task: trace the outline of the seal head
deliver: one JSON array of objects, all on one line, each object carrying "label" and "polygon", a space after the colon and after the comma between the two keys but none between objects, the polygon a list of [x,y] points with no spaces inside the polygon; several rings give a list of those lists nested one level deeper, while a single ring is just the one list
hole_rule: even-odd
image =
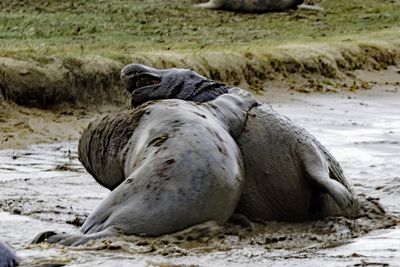
[{"label": "seal head", "polygon": [[125,84],[127,91],[131,94],[132,98],[131,103],[135,107],[149,100],[172,99],[189,99],[196,102],[207,102],[214,99],[218,96],[228,92],[228,87],[222,84],[206,78],[189,69],[179,69],[175,68],[160,70],[139,64],[131,64],[124,67],[121,71],[121,79]]}]

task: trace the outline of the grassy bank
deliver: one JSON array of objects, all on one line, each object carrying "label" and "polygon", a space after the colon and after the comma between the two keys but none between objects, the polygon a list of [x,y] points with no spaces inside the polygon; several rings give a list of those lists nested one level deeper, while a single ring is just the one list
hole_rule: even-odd
[{"label": "grassy bank", "polygon": [[207,10],[194,7],[198,0],[175,0],[167,1],[159,0],[61,1],[22,1],[3,0],[0,4],[0,39],[0,89],[5,97],[20,104],[46,107],[66,101],[71,103],[80,102],[118,101],[124,98],[118,80],[119,68],[127,63],[137,62],[159,67],[191,67],[205,76],[230,84],[258,90],[266,81],[279,77],[287,78],[296,74],[303,76],[315,74],[335,79],[356,68],[370,68],[379,69],[399,62],[400,54],[400,6],[398,0],[359,0],[345,1],[313,0],[308,3],[321,5],[325,11],[321,12],[299,10],[279,13],[259,14],[242,14],[230,12]]},{"label": "grassy bank", "polygon": [[316,41],[334,38],[344,35],[364,34],[398,26],[400,21],[400,7],[398,0],[316,0],[308,1],[318,4],[324,8],[325,12],[317,12],[300,10],[280,13],[256,14],[241,14],[230,12],[207,10],[194,7],[200,0],[171,0],[167,2],[163,0],[70,0],[60,1],[40,0],[36,1],[22,0],[3,0],[0,4],[0,32],[1,44],[0,55],[20,58],[45,56],[51,54],[61,55],[68,54],[79,55],[94,54],[117,58],[122,54],[153,50],[188,50],[221,49],[241,47],[247,47]]}]

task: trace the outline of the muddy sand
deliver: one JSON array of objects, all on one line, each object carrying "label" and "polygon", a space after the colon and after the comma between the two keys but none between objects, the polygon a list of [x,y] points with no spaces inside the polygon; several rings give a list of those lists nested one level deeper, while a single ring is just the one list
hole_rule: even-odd
[{"label": "muddy sand", "polygon": [[191,228],[179,233],[158,238],[124,237],[93,241],[81,247],[70,248],[48,244],[31,245],[30,241],[41,231],[50,230],[75,232],[93,208],[109,192],[94,181],[85,171],[77,159],[77,141],[82,128],[95,117],[121,109],[113,106],[88,109],[60,109],[53,111],[25,108],[0,101],[0,143],[0,237],[16,249],[22,260],[20,266],[30,266],[43,263],[60,263],[72,266],[323,266],[400,266],[400,84],[399,68],[391,68],[383,72],[372,72],[360,71],[355,73],[356,80],[367,82],[366,89],[351,90],[347,87],[323,88],[324,93],[304,93],[303,84],[282,85],[278,82],[272,82],[267,85],[264,93],[257,96],[260,100],[269,103],[278,111],[288,116],[311,132],[328,148],[341,164],[346,174],[352,182],[363,206],[362,213],[353,220],[342,218],[328,218],[320,221],[299,223],[287,223],[271,222],[266,225],[255,225],[252,231],[232,225],[220,227],[211,222]]}]

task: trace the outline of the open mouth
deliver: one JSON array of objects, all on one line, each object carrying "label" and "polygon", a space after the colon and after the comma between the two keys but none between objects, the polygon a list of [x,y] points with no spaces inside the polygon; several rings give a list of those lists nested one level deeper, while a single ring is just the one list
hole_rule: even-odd
[{"label": "open mouth", "polygon": [[137,90],[140,89],[147,87],[153,87],[161,83],[161,78],[156,75],[148,73],[141,73],[127,79],[127,89],[129,93],[132,93]]}]

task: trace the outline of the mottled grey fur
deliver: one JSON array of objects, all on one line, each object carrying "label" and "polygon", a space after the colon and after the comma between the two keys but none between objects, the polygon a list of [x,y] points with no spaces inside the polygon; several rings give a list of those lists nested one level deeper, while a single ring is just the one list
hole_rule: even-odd
[{"label": "mottled grey fur", "polygon": [[[339,164],[329,152],[307,131],[284,116],[276,112],[266,104],[260,103],[249,111],[247,122],[244,129],[239,137],[235,139],[241,150],[244,160],[246,175],[245,186],[236,212],[246,214],[251,220],[263,221],[272,220],[301,221],[333,215],[342,215],[351,216],[355,214],[357,205],[351,187],[347,181]],[[150,99],[155,99],[157,95],[163,98],[181,98],[187,100],[193,100],[190,95],[179,91],[199,92],[200,88],[192,88],[191,85],[200,84],[199,80],[201,76],[189,70],[168,69],[161,72],[156,71],[159,80],[163,81],[163,75],[167,76],[169,72],[182,75],[186,79],[190,77],[195,77],[196,82],[185,81],[185,87],[178,84],[169,79],[168,87],[163,96],[162,88],[158,88],[156,95],[152,90],[152,87],[140,87],[135,89],[141,91],[140,101],[133,99],[136,104],[146,101],[146,92]],[[141,65],[133,64],[125,67],[121,72],[121,77],[128,85],[136,80],[140,73],[127,75],[125,70],[134,69],[145,69],[149,74],[150,70]],[[209,88],[214,88],[206,78]],[[216,83],[216,89],[224,85]],[[135,98],[134,90],[131,97]],[[211,95],[215,98],[215,93]],[[205,93],[209,93],[208,89]]]},{"label": "mottled grey fur", "polygon": [[208,2],[197,5],[200,7],[214,9],[220,9],[239,12],[272,12],[283,11],[289,9],[293,9],[304,2],[304,0],[211,0]]},{"label": "mottled grey fur", "polygon": [[98,182],[113,190],[93,211],[80,229],[82,234],[73,235],[48,232],[39,235],[34,241],[39,242],[45,240],[51,243],[57,242],[67,245],[76,245],[84,243],[90,239],[119,234],[157,236],[178,231],[190,226],[212,220],[222,224],[226,222],[233,213],[241,195],[244,176],[241,154],[232,136],[238,137],[242,131],[248,111],[256,102],[252,95],[241,89],[230,89],[228,94],[224,94],[209,102],[200,104],[176,99],[148,102],[133,110],[107,116],[90,124],[83,133],[78,146],[79,158],[82,163]]},{"label": "mottled grey fur", "polygon": [[18,265],[18,261],[16,256],[14,252],[11,249],[11,248],[4,243],[0,241],[0,267],[13,267]]}]

